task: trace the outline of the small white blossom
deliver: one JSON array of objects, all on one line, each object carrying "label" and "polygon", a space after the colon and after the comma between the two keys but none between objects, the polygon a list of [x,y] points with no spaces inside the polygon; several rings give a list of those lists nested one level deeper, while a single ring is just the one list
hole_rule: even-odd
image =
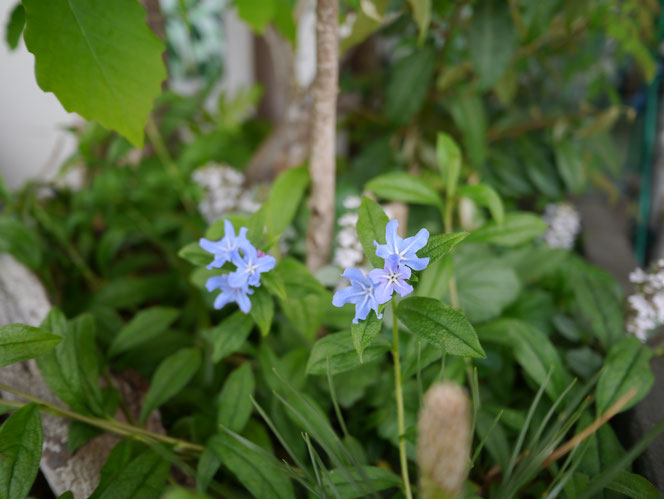
[{"label": "small white blossom", "polygon": [[629,274],[630,281],[635,284],[636,292],[628,297],[628,315],[626,327],[629,332],[637,336],[640,340],[647,341],[649,332],[664,324],[664,260],[660,260],[652,266],[651,271],[645,271],[639,267]]},{"label": "small white blossom", "polygon": [[224,214],[234,211],[239,211],[249,213],[255,212],[261,205],[255,200],[252,192],[244,188],[244,175],[229,166],[213,164],[209,164],[195,170],[191,178],[205,190],[205,198],[200,202],[198,207],[201,214],[209,224],[221,218]]},{"label": "small white blossom", "polygon": [[361,204],[361,197],[359,196],[349,196],[344,199],[343,203],[343,207],[349,210],[355,210],[359,208]]},{"label": "small white blossom", "polygon": [[548,204],[542,218],[549,226],[549,230],[541,237],[551,248],[572,249],[581,226],[580,216],[576,209],[570,203]]}]

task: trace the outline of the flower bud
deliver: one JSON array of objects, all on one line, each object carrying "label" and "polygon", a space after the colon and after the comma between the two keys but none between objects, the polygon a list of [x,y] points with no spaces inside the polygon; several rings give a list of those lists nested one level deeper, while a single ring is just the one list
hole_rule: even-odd
[{"label": "flower bud", "polygon": [[471,434],[470,402],[464,389],[455,383],[443,382],[432,386],[425,395],[419,416],[417,456],[420,475],[421,496],[425,499],[444,499],[457,497],[462,489],[467,475],[470,454]]}]

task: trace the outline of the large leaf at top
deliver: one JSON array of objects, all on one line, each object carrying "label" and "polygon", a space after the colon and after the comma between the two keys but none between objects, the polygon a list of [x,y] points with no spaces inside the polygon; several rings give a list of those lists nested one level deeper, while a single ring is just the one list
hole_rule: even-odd
[{"label": "large leaf at top", "polygon": [[25,0],[26,26],[24,37],[28,50],[35,55],[35,69],[37,81],[42,90],[54,93],[67,111],[76,112],[87,119],[94,120],[126,137],[137,147],[143,146],[143,129],[155,98],[161,93],[161,83],[167,76],[161,56],[164,45],[150,30],[145,23],[146,11],[137,0]]}]

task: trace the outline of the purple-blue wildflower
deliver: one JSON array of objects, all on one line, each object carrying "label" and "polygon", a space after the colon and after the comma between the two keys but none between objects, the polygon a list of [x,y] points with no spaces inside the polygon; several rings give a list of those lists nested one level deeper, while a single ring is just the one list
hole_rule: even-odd
[{"label": "purple-blue wildflower", "polygon": [[259,254],[253,246],[250,245],[243,249],[243,255],[240,255],[238,251],[233,254],[231,259],[232,263],[236,265],[237,270],[229,274],[228,282],[231,286],[240,287],[246,284],[253,286],[260,286],[260,274],[272,270],[276,264],[276,259],[269,255]]},{"label": "purple-blue wildflower", "polygon": [[217,289],[221,289],[221,293],[215,298],[214,305],[214,309],[220,309],[231,302],[236,302],[243,313],[249,313],[251,306],[251,302],[248,296],[253,294],[253,290],[249,288],[247,283],[239,287],[234,287],[229,284],[229,275],[225,274],[220,276],[214,276],[208,279],[206,283],[207,290],[211,292]]},{"label": "purple-blue wildflower", "polygon": [[341,307],[347,303],[355,304],[356,312],[352,323],[357,324],[359,320],[363,320],[367,318],[371,310],[374,310],[378,318],[382,318],[382,314],[378,311],[379,304],[375,296],[377,285],[361,271],[355,268],[347,268],[342,275],[350,280],[351,285],[334,293],[332,304],[337,307]]},{"label": "purple-blue wildflower", "polygon": [[382,245],[375,241],[376,251],[376,255],[381,258],[387,259],[390,255],[395,255],[399,258],[399,263],[407,266],[416,271],[422,270],[426,268],[429,262],[429,258],[423,258],[417,257],[416,252],[424,247],[427,243],[429,236],[429,232],[423,228],[414,236],[403,239],[397,235],[398,220],[394,219],[389,222],[386,227],[386,244]]},{"label": "purple-blue wildflower", "polygon": [[388,302],[391,298],[394,291],[403,297],[409,294],[413,291],[413,286],[405,281],[411,277],[411,269],[405,265],[399,263],[399,257],[396,255],[389,255],[385,260],[385,265],[384,269],[374,269],[370,271],[369,276],[374,283],[378,284],[374,294],[379,305]]},{"label": "purple-blue wildflower", "polygon": [[253,247],[246,237],[248,229],[244,227],[240,228],[238,235],[236,236],[232,223],[228,220],[224,220],[224,237],[218,241],[211,241],[202,237],[199,242],[200,246],[206,251],[214,255],[214,259],[207,267],[208,269],[217,268],[221,268],[227,261],[231,261],[233,254],[237,253],[241,248],[244,252],[248,247]]}]

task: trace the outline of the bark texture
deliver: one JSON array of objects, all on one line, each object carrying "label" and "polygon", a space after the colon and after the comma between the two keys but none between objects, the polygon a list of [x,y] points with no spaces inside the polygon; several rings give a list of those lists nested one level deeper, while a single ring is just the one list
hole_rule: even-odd
[{"label": "bark texture", "polygon": [[310,271],[315,271],[328,262],[331,249],[334,219],[336,120],[336,107],[338,88],[338,0],[318,0],[316,11],[317,19],[316,25],[317,69],[314,90],[312,137],[310,156],[311,192],[310,205],[311,213],[307,237],[307,265]]}]

